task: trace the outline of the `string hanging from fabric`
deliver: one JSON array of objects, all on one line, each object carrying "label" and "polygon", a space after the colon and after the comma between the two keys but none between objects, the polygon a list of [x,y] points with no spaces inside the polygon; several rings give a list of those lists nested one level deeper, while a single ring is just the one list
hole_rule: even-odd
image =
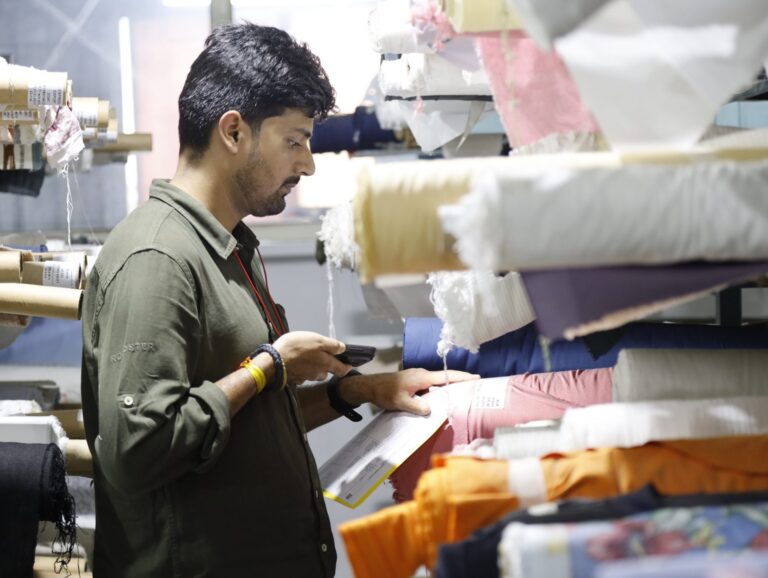
[{"label": "string hanging from fabric", "polygon": [[[88,211],[84,209],[81,213],[85,221],[91,236],[89,240],[99,246],[103,245],[99,240],[88,215]],[[79,185],[79,179],[78,181],[76,166],[72,164],[72,174],[75,185],[76,195],[80,201],[83,199],[82,191]],[[83,203],[79,206],[85,207],[85,203]]]},{"label": "string hanging from fabric", "polygon": [[327,310],[329,321],[329,337],[332,339],[336,339],[336,332],[334,320],[334,286],[333,269],[330,260],[326,260],[326,270],[328,285],[328,297]]},{"label": "string hanging from fabric", "polygon": [[71,235],[71,221],[74,208],[69,173],[70,163],[65,163],[58,174],[65,179],[67,192],[66,197],[66,210],[67,232],[67,246],[70,251],[72,250]]}]

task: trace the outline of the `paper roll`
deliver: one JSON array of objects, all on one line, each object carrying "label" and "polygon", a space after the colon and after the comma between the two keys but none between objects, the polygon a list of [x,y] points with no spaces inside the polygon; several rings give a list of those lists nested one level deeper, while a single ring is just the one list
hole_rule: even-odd
[{"label": "paper roll", "polygon": [[116,138],[113,142],[109,142],[108,139],[103,142],[98,143],[94,148],[95,152],[127,152],[152,151],[152,133],[134,133],[128,134],[118,133]]},{"label": "paper roll", "polygon": [[23,263],[31,261],[33,258],[32,253],[28,251],[23,251],[9,250],[0,246],[0,283],[17,283],[21,282],[21,275]]},{"label": "paper roll", "polygon": [[82,129],[89,127],[95,127],[98,125],[100,106],[100,100],[96,97],[75,97],[73,100],[73,111],[80,124]]},{"label": "paper roll", "polygon": [[97,124],[97,128],[104,129],[108,127],[110,115],[110,100],[99,100],[98,111]]},{"label": "paper roll", "polygon": [[82,274],[84,269],[80,262],[47,260],[42,262],[29,262],[24,265],[22,271],[22,283],[54,287],[74,289],[79,289],[81,285]]},{"label": "paper roll", "polygon": [[0,313],[69,319],[79,319],[81,310],[82,290],[40,286],[16,283],[0,283]]}]

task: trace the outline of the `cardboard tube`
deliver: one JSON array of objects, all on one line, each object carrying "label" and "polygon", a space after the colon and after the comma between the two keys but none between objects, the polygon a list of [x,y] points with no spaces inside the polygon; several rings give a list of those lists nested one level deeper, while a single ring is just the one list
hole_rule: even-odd
[{"label": "cardboard tube", "polygon": [[26,315],[67,319],[80,319],[82,296],[82,290],[52,287],[47,287],[16,283],[0,283],[0,313],[6,313],[20,315]]},{"label": "cardboard tube", "polygon": [[98,123],[99,107],[99,99],[96,97],[73,97],[73,111],[83,129],[87,127],[96,127]]},{"label": "cardboard tube", "polygon": [[130,134],[118,133],[116,142],[105,142],[94,148],[94,152],[127,152],[152,151],[152,133],[134,133]]},{"label": "cardboard tube", "polygon": [[25,328],[28,326],[31,319],[29,316],[25,316],[21,315],[0,313],[0,327],[21,328]]},{"label": "cardboard tube", "polygon": [[20,107],[10,107],[0,112],[0,121],[18,125],[28,125],[39,124],[40,120],[39,114],[39,110]]},{"label": "cardboard tube", "polygon": [[17,251],[0,251],[0,283],[18,283],[21,281],[22,259],[23,261],[22,253]]},{"label": "cardboard tube", "polygon": [[46,286],[51,287],[59,287],[73,289],[79,289],[81,285],[81,281],[83,269],[81,263],[74,261],[57,261],[50,260],[41,262],[31,262],[25,263],[22,269],[22,283]]},{"label": "cardboard tube", "polygon": [[97,128],[104,129],[108,127],[110,115],[110,101],[106,100],[99,100],[98,107]]},{"label": "cardboard tube", "polygon": [[28,80],[27,75],[23,73],[21,67],[11,66],[0,69],[0,104],[20,106],[27,106],[28,102]]}]

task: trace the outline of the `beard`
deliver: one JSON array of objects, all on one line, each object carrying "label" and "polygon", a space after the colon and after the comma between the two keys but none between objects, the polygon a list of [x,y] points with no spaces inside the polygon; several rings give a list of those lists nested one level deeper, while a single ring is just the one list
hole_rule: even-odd
[{"label": "beard", "polygon": [[270,216],[280,214],[287,207],[285,198],[290,191],[285,191],[284,187],[288,185],[296,185],[299,181],[299,177],[292,177],[285,180],[276,190],[268,191],[269,183],[274,183],[274,174],[269,166],[255,150],[249,160],[247,166],[237,171],[234,176],[234,181],[239,198],[246,202],[249,214],[259,217]]}]

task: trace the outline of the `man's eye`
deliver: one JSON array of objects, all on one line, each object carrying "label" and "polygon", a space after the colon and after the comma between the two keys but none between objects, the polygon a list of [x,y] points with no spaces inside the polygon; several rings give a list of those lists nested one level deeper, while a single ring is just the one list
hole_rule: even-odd
[{"label": "man's eye", "polygon": [[301,145],[297,142],[292,140],[288,140],[288,143],[290,147],[295,148],[300,146]]}]

